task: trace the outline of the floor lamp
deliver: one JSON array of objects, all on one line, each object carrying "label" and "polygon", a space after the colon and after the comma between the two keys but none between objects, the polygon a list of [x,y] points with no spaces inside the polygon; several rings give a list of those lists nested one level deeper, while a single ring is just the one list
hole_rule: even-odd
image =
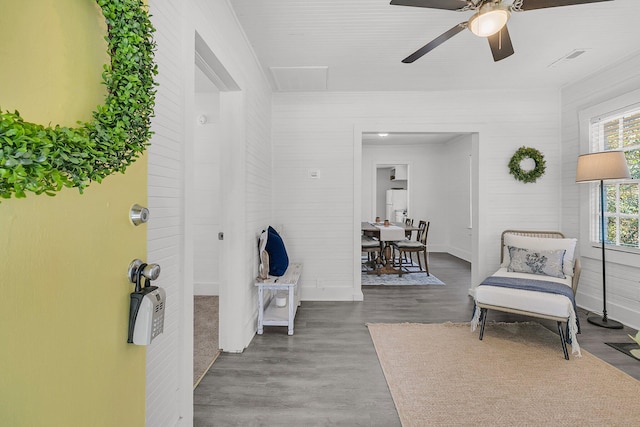
[{"label": "floor lamp", "polygon": [[599,181],[600,189],[600,235],[602,251],[602,276],[603,298],[603,317],[591,316],[587,318],[589,323],[602,327],[613,329],[620,329],[624,326],[616,321],[607,318],[606,301],[606,281],[605,244],[606,240],[605,227],[605,190],[603,181],[605,180],[630,178],[630,176],[624,152],[620,151],[607,151],[581,155],[578,158],[576,174],[576,182],[588,182]]}]

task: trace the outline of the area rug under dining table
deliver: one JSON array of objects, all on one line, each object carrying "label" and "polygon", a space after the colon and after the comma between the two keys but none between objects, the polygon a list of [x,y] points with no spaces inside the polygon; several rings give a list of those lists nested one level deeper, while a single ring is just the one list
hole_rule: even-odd
[{"label": "area rug under dining table", "polygon": [[429,275],[422,273],[411,273],[400,276],[397,274],[383,274],[379,275],[362,273],[361,285],[375,285],[398,286],[408,286],[431,285],[446,285],[442,281],[432,274]]},{"label": "area rug under dining table", "polygon": [[[427,275],[427,273],[419,270],[420,267],[413,261],[408,261],[404,267],[409,271],[401,276],[398,274],[382,274],[378,275],[373,272],[373,270],[366,270],[361,273],[361,285],[408,286],[431,285],[446,285],[438,278],[432,274]],[[363,258],[362,260],[363,264],[367,260]]]},{"label": "area rug under dining table", "polygon": [[421,324],[367,324],[403,427],[444,426],[626,426],[640,423],[640,382],[584,350],[581,357],[573,357],[568,361],[564,359],[558,336],[536,322],[516,323],[487,323],[483,341],[478,340],[478,332],[471,333],[469,323]]}]

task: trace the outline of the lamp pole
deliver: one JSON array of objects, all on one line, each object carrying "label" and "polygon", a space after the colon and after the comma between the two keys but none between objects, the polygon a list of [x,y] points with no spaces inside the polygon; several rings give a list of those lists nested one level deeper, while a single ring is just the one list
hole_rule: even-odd
[{"label": "lamp pole", "polygon": [[600,183],[600,210],[601,228],[600,233],[601,237],[602,263],[602,275],[603,297],[603,315],[601,319],[599,316],[591,316],[587,318],[588,322],[598,326],[613,329],[622,329],[623,325],[615,320],[608,320],[606,306],[606,272],[605,249],[606,236],[605,233],[605,189],[603,180],[601,178]]}]

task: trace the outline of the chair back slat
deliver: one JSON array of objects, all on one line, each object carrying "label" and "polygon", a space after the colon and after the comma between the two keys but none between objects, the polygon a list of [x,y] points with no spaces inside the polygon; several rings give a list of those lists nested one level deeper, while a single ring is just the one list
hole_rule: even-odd
[{"label": "chair back slat", "polygon": [[[409,230],[405,231],[405,237],[409,240],[411,240],[412,235],[413,231],[412,230]],[[405,220],[405,226],[413,226],[413,219],[407,218]]]},{"label": "chair back slat", "polygon": [[420,220],[419,223],[419,227],[417,239],[419,242],[425,245],[427,244],[427,239],[430,223],[431,222]]}]

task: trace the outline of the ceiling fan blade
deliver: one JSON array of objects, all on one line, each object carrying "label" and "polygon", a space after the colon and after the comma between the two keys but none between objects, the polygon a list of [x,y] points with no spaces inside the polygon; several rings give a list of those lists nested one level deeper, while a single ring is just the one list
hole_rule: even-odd
[{"label": "ceiling fan blade", "polygon": [[585,4],[592,3],[608,1],[613,1],[611,0],[524,0],[521,10],[525,11],[546,8],[565,6]]},{"label": "ceiling fan blade", "polygon": [[392,0],[390,4],[393,5],[410,6],[428,8],[451,10],[458,10],[463,8],[469,4],[469,1],[465,0]]},{"label": "ceiling fan blade", "polygon": [[488,37],[488,39],[492,54],[495,62],[499,61],[508,57],[515,53],[514,51],[509,33],[506,24],[501,30],[493,35]]},{"label": "ceiling fan blade", "polygon": [[468,22],[463,22],[455,26],[413,53],[406,58],[401,61],[404,63],[411,63],[420,58],[427,53],[434,49],[466,28]]}]

